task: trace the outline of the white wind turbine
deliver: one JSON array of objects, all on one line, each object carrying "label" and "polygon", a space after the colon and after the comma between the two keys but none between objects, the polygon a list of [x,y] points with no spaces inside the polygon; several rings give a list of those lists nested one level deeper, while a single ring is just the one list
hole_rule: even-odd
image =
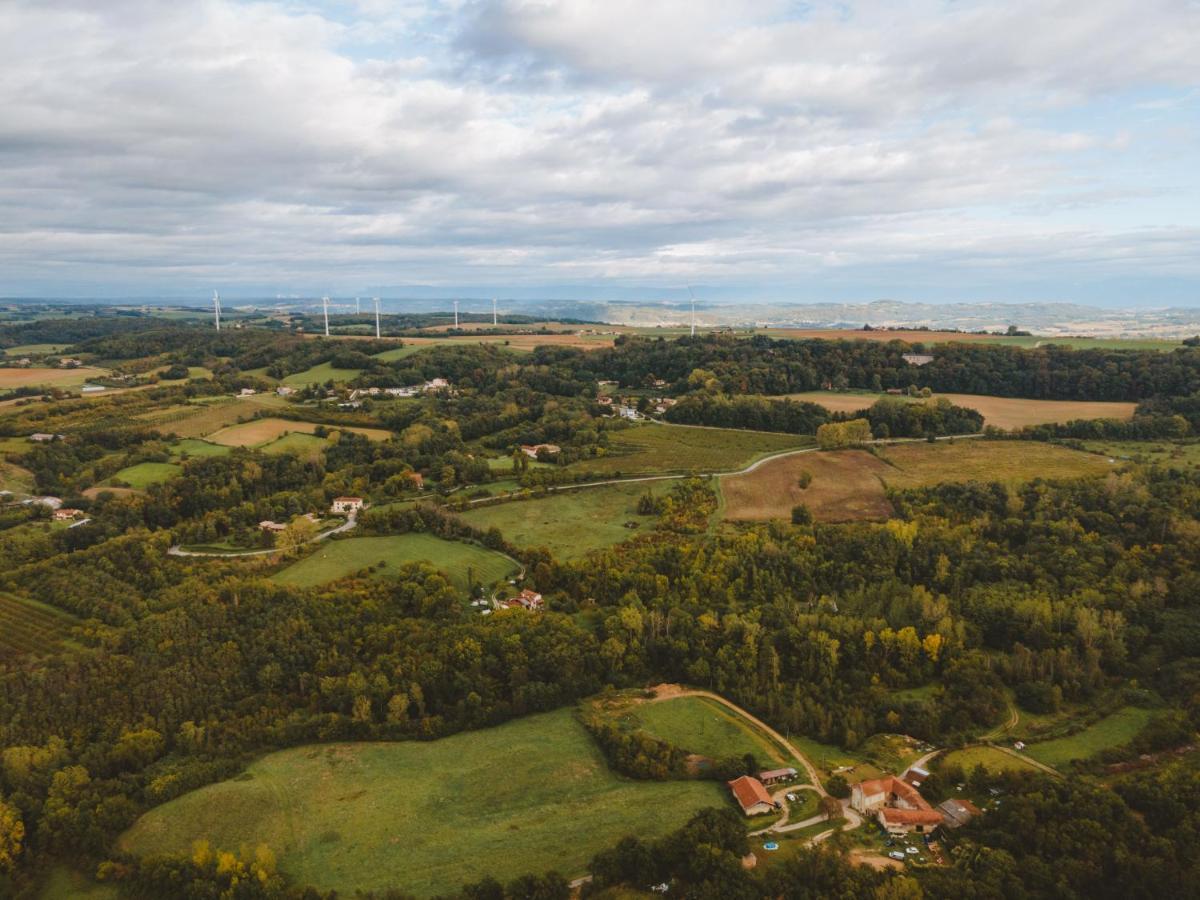
[{"label": "white wind turbine", "polygon": [[495,298],[493,298],[493,326],[497,326],[497,302]]},{"label": "white wind turbine", "polygon": [[213,294],[213,303],[215,327],[218,332],[220,331],[220,326],[221,306],[218,292],[214,289]]},{"label": "white wind turbine", "polygon": [[329,297],[325,295],[322,299],[324,319],[324,332],[325,336],[330,336],[328,311],[329,301]]},{"label": "white wind turbine", "polygon": [[374,297],[373,300],[374,302],[375,316],[376,336],[378,340],[381,337],[380,328],[380,297]]},{"label": "white wind turbine", "polygon": [[695,298],[689,283],[687,288],[691,301],[691,313],[690,332],[692,337],[694,337],[696,325],[695,320]]}]

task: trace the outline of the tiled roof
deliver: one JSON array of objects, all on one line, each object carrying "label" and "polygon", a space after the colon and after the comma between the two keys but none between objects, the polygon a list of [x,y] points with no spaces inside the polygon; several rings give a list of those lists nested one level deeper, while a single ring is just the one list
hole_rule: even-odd
[{"label": "tiled roof", "polygon": [[733,793],[735,798],[745,811],[760,802],[773,805],[770,796],[760,781],[748,775],[744,775],[727,783]]}]

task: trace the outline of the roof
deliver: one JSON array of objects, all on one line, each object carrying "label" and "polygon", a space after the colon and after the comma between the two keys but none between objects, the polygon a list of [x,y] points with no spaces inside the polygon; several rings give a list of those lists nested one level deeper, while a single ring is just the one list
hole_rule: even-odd
[{"label": "roof", "polygon": [[794,768],[788,767],[778,769],[760,772],[758,776],[760,780],[768,780],[778,778],[795,776],[798,771]]},{"label": "roof", "polygon": [[892,807],[883,807],[879,811],[885,822],[899,824],[940,824],[943,819],[942,815],[931,808],[919,809],[903,809]]},{"label": "roof", "polygon": [[362,502],[362,497],[342,496],[340,497],[336,497],[333,502]]},{"label": "roof", "polygon": [[760,802],[769,805],[774,805],[770,796],[759,780],[748,775],[744,775],[727,783],[739,805],[745,810],[751,808]]},{"label": "roof", "polygon": [[886,776],[882,778],[862,782],[858,787],[865,796],[881,793],[894,796],[896,800],[901,801],[914,808],[901,808],[888,804],[878,810],[886,822],[901,824],[939,824],[942,820],[942,815],[934,810],[915,788],[903,779],[892,776]]},{"label": "roof", "polygon": [[968,800],[956,799],[949,799],[938,805],[937,809],[942,815],[947,825],[954,828],[967,824],[973,818],[981,814],[980,810]]}]

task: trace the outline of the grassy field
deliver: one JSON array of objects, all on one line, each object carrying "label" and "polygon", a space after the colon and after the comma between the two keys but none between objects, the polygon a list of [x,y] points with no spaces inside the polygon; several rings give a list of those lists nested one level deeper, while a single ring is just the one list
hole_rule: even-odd
[{"label": "grassy field", "polygon": [[651,424],[644,424],[614,433],[608,455],[597,459],[588,459],[575,464],[574,468],[610,475],[619,473],[623,475],[672,472],[691,473],[707,473],[740,469],[760,458],[774,453],[814,445],[811,437],[738,430]]},{"label": "grassy field", "polygon": [[1037,771],[1036,767],[1018,758],[991,747],[979,746],[950,752],[939,758],[939,765],[959,765],[968,775],[975,766],[981,764],[990,771],[995,772],[1011,771],[1016,772],[1032,772]]},{"label": "grassy field", "polygon": [[1151,710],[1133,707],[1125,707],[1072,735],[1049,741],[1029,744],[1025,751],[1029,756],[1047,765],[1057,768],[1066,767],[1073,759],[1089,759],[1101,751],[1125,744],[1137,734],[1153,715]]},{"label": "grassy field", "polygon": [[431,742],[334,744],[298,748],[270,755],[251,765],[244,776],[189,793],[144,815],[122,838],[119,846],[134,853],[188,852],[193,840],[205,838],[221,849],[266,842],[278,854],[280,870],[301,883],[344,893],[395,887],[420,897],[448,891],[489,874],[503,882],[526,872],[556,869],[571,878],[582,873],[590,857],[630,833],[651,841],[675,829],[699,808],[727,803],[720,785],[703,781],[647,782],[616,777],[569,708]]},{"label": "grassy field", "polygon": [[703,697],[678,697],[668,700],[639,704],[631,708],[630,714],[641,729],[688,751],[715,759],[753,754],[764,767],[793,765],[775,744],[745,720],[722,705]]},{"label": "grassy field", "polygon": [[28,653],[45,653],[55,651],[76,620],[67,614],[33,600],[19,597],[0,591],[0,661]]},{"label": "grassy field", "polygon": [[292,432],[260,446],[261,451],[268,454],[290,453],[305,459],[318,459],[329,445],[328,439],[305,433]]},{"label": "grassy field", "polygon": [[[227,446],[262,447],[290,434],[312,435],[321,426],[315,423],[268,417],[228,426],[217,430],[207,436],[209,442]],[[373,440],[386,440],[392,436],[390,432],[383,429],[339,426],[323,426],[330,432],[339,430],[350,431],[363,435]]]},{"label": "grassy field", "polygon": [[[947,399],[955,405],[975,409],[983,415],[985,424],[1008,430],[1041,424],[1065,422],[1078,419],[1108,419],[1129,420],[1133,415],[1136,403],[1108,402],[1032,400],[981,395],[947,393],[934,396]],[[865,392],[844,393],[840,392],[812,391],[788,396],[792,399],[814,403],[836,412],[854,412],[867,408],[877,400],[890,395]],[[923,402],[918,398],[899,397],[910,402]]]},{"label": "grassy field", "polygon": [[18,359],[22,357],[61,353],[68,345],[62,344],[44,343],[40,344],[34,344],[20,345],[0,350],[0,355]]},{"label": "grassy field", "polygon": [[[670,490],[671,481],[602,486],[552,494],[542,498],[477,507],[460,514],[466,521],[479,528],[497,527],[508,541],[519,546],[548,548],[555,557],[564,560],[581,557],[591,550],[614,545],[652,528],[654,517],[639,516],[636,511],[638,497],[647,492],[658,494]],[[625,528],[625,522],[639,522],[639,529]]]},{"label": "grassy field", "polygon": [[1083,442],[1084,447],[1091,452],[1102,454],[1107,457],[1123,461],[1131,461],[1143,464],[1156,465],[1177,469],[1185,469],[1200,464],[1200,442],[1188,441],[1123,441],[1089,440]]},{"label": "grassy field", "polygon": [[64,866],[54,866],[47,875],[40,889],[36,894],[37,900],[119,900],[119,889],[114,885],[97,883],[84,874]]},{"label": "grassy field", "polygon": [[312,384],[322,384],[331,380],[336,383],[344,383],[352,380],[361,374],[362,369],[336,369],[330,363],[325,362],[304,371],[286,376],[281,380],[282,384],[294,387],[302,387]]},{"label": "grassy field", "polygon": [[122,482],[135,490],[143,490],[152,484],[160,483],[181,474],[182,470],[180,466],[169,463],[145,462],[124,468],[113,475],[111,480]]},{"label": "grassy field", "polygon": [[186,456],[191,458],[227,455],[231,451],[229,447],[194,438],[187,438],[177,442],[170,448],[174,458],[180,459]]},{"label": "grassy field", "polygon": [[286,405],[286,401],[273,394],[260,394],[250,397],[242,398],[222,397],[203,402],[197,402],[170,408],[160,414],[153,414],[146,419],[165,433],[174,433],[183,438],[200,438],[220,429],[244,420],[251,419],[264,409],[279,408]]},{"label": "grassy field", "polygon": [[[1104,457],[1043,443],[971,439],[931,443],[920,441],[877,447],[874,454],[864,450],[806,453],[768,461],[749,474],[721,478],[726,518],[733,520],[789,519],[793,505],[804,503],[817,521],[831,522],[885,518],[892,512],[885,493],[886,487],[903,488],[921,487],[944,482],[997,481],[1013,486],[1038,478],[1061,478],[1110,472],[1112,465]],[[804,471],[813,477],[807,488],[799,488],[799,480]]]},{"label": "grassy field", "polygon": [[108,374],[107,370],[88,366],[82,366],[72,369],[35,367],[21,368],[0,368],[0,392],[20,387],[37,386],[50,386],[68,389],[77,389],[92,378],[97,378]]},{"label": "grassy field", "polygon": [[376,577],[386,577],[406,562],[427,561],[445,572],[456,587],[465,593],[469,588],[467,568],[473,569],[476,580],[486,585],[506,578],[517,571],[516,565],[503,555],[472,544],[446,540],[424,533],[411,533],[402,535],[344,538],[320,543],[310,555],[288,566],[273,576],[275,582],[303,587],[319,586],[381,563],[387,565],[376,573]]},{"label": "grassy field", "polygon": [[[889,473],[889,466],[864,450],[849,450],[835,453],[818,452],[798,454],[768,461],[749,474],[723,477],[721,483],[726,518],[733,520],[789,519],[793,507],[798,504],[806,504],[816,521],[825,522],[882,519],[892,514],[892,508],[885,496],[882,480]],[[799,478],[806,472],[813,478],[806,489],[799,488]]]},{"label": "grassy field", "polygon": [[0,459],[0,490],[5,490],[20,494],[32,493],[35,483],[35,479],[33,473],[26,469],[13,463]]}]

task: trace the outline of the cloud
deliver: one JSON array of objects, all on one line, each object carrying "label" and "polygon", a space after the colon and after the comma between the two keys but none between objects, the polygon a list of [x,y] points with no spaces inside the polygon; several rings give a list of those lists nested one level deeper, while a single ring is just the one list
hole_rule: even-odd
[{"label": "cloud", "polygon": [[[1200,71],[1200,6],[1166,1],[1073,3],[814,3],[800,9],[781,0],[555,2],[543,0],[318,3],[17,0],[0,8],[0,293],[53,292],[82,285],[175,293],[214,286],[354,292],[369,284],[580,284],[580,278],[652,285],[698,278],[763,291],[852,273],[883,277],[899,265],[913,289],[953,271],[969,295],[973,276],[1034,269],[1085,297],[1091,282],[1165,269],[1200,282],[1200,204],[1171,202],[1197,193],[1195,112]],[[1137,163],[1153,152],[1153,172]]]}]

